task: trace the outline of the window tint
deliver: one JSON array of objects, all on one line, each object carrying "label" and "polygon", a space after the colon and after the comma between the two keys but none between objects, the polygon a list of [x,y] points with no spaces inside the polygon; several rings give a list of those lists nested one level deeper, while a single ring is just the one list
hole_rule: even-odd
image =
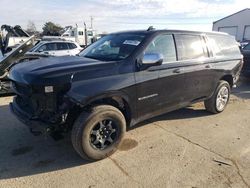
[{"label": "window tint", "polygon": [[177,49],[178,55],[178,60],[182,60],[195,59],[199,58],[208,57],[208,54],[206,49],[204,49],[204,47],[201,36],[197,35],[178,34],[176,35],[175,36]]},{"label": "window tint", "polygon": [[68,48],[67,43],[57,43],[57,50],[67,50]]},{"label": "window tint", "polygon": [[164,61],[165,62],[177,61],[176,60],[176,55],[175,46],[174,42],[173,37],[172,35],[162,35],[158,36],[150,43],[145,52],[146,53],[159,53],[163,55]]},{"label": "window tint", "polygon": [[50,43],[42,45],[40,48],[39,47],[37,51],[52,51],[57,50],[57,48],[55,43]]},{"label": "window tint", "polygon": [[234,37],[227,35],[208,35],[208,37],[210,44],[211,48],[213,49],[214,55],[219,56],[228,56],[239,55],[240,53],[239,47],[236,42],[234,38]]},{"label": "window tint", "polygon": [[68,43],[69,49],[74,49],[78,47],[76,45],[72,43]]}]

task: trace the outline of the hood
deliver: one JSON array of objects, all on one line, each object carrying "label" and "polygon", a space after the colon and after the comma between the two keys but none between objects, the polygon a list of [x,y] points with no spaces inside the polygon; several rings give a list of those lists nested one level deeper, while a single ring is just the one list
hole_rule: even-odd
[{"label": "hood", "polygon": [[[98,72],[98,70],[102,70],[107,69],[109,70],[114,69],[116,62],[106,62],[87,58],[78,56],[66,56],[64,57],[57,57],[45,58],[32,61],[28,62],[20,63],[14,66],[11,70],[9,75],[9,79],[20,83],[36,85],[54,85],[62,83],[68,83],[75,79],[79,77],[82,79],[92,77],[96,75],[92,72]],[[100,71],[103,72],[108,72],[106,71]]]}]

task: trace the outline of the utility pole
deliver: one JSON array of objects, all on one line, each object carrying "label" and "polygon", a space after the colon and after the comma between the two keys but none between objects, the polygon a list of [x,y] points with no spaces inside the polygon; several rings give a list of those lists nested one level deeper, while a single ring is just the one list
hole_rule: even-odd
[{"label": "utility pole", "polygon": [[85,41],[85,47],[87,47],[88,43],[88,42],[87,39],[88,41],[87,34],[87,29],[85,21],[84,23],[84,27]]},{"label": "utility pole", "polygon": [[93,20],[94,20],[93,16],[90,16],[91,22],[91,29],[93,29]]}]

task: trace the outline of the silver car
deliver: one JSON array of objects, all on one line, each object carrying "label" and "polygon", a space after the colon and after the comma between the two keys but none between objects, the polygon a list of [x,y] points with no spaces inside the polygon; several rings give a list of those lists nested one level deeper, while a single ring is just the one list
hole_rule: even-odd
[{"label": "silver car", "polygon": [[41,41],[28,52],[27,53],[27,54],[31,53],[33,54],[37,53],[42,54],[54,56],[73,56],[78,54],[83,48],[79,46],[76,42],[68,41]]}]

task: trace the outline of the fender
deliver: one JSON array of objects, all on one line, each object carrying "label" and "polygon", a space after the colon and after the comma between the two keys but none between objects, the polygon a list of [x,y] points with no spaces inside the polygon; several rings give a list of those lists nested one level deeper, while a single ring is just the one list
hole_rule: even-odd
[{"label": "fender", "polygon": [[74,96],[69,95],[65,95],[70,98],[70,100],[77,104],[78,105],[82,107],[85,107],[96,101],[102,100],[103,99],[112,98],[117,101],[117,99],[121,99],[125,101],[126,105],[128,106],[131,117],[131,121],[130,125],[133,125],[133,121],[134,123],[137,116],[136,109],[136,105],[132,106],[131,104],[135,104],[136,103],[131,101],[135,100],[131,98],[126,92],[122,91],[108,91],[101,93],[94,96],[86,97],[84,97],[79,101],[74,98]]}]

